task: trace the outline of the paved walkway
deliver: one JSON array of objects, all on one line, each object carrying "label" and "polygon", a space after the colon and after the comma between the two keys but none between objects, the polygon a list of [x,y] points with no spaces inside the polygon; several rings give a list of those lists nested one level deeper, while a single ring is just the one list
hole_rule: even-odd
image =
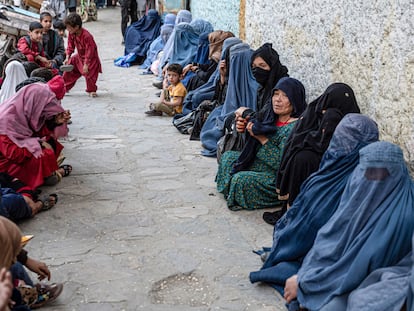
[{"label": "paved walkway", "polygon": [[243,212],[229,212],[221,195],[216,192],[214,180],[217,165],[215,159],[200,156],[200,144],[189,140],[172,126],[169,117],[145,117],[144,112],[148,103],[155,100],[156,89],[151,86],[152,77],[139,75],[137,67],[127,69],[114,67],[113,59],[123,54],[120,32],[120,7],[99,10],[99,21],[85,24],[85,28],[93,33],[98,44],[104,72],[99,79],[98,99],[89,98],[84,91],[86,83],[81,79],[62,102],[72,112],[73,120],[69,136],[64,143],[66,162],[73,165],[74,171],[55,188],[44,189],[45,193],[55,192],[59,194],[59,201],[56,207],[22,224],[23,233],[36,235],[26,248],[32,256],[46,262],[51,268],[53,281],[64,282],[66,288],[56,303],[45,309],[50,310],[97,310],[101,311],[112,310],[285,310],[283,301],[274,290],[266,286],[249,284],[248,273],[261,267],[260,258],[252,253],[252,249],[271,245],[272,227],[263,223],[261,216],[263,211]]}]

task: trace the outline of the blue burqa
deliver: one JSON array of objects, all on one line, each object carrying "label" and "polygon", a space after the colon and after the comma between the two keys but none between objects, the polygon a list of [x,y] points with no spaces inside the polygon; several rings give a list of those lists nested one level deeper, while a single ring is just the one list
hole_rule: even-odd
[{"label": "blue burqa", "polygon": [[411,240],[414,228],[414,185],[404,161],[402,150],[398,146],[388,142],[375,142],[361,149],[359,164],[352,173],[346,186],[337,210],[328,222],[319,230],[312,248],[304,259],[302,266],[298,272],[298,300],[299,304],[310,310],[319,310],[333,299],[340,296],[347,295],[359,286],[370,273],[377,269],[398,264],[411,250]]},{"label": "blue burqa", "polygon": [[[183,107],[183,111],[181,117],[190,113],[196,109],[200,105],[202,101],[207,100],[211,100],[215,94],[216,84],[219,78],[220,78],[218,65],[216,70],[209,79],[207,83],[196,89],[188,93],[184,100]],[[221,56],[221,60],[223,60],[225,51],[229,48],[237,44],[242,43],[241,39],[234,37],[226,39],[223,44]]]},{"label": "blue burqa", "polygon": [[363,147],[378,140],[378,129],[376,123],[367,116],[352,113],[346,115],[341,121],[336,128],[327,150],[324,154],[318,171],[312,174],[302,185],[300,193],[291,207],[275,225],[272,248],[261,270],[249,274],[251,283],[260,282],[267,282],[282,294],[286,279],[298,272],[304,258],[313,245],[317,232],[330,218],[336,210],[340,202],[342,194],[349,177],[359,162],[359,150]]},{"label": "blue burqa", "polygon": [[177,63],[183,67],[192,62],[197,52],[199,37],[195,32],[191,25],[187,23],[181,23],[175,26],[174,32],[175,34],[174,38],[173,47],[170,58],[168,60],[168,64]]},{"label": "blue burqa", "polygon": [[154,40],[159,36],[161,24],[161,18],[156,10],[150,9],[146,16],[144,16],[139,20],[128,27],[125,34],[125,55],[132,53],[138,56],[145,57],[148,49],[153,40]]},{"label": "blue burqa", "polygon": [[239,107],[247,107],[256,110],[257,92],[258,85],[252,74],[251,67],[251,59],[252,51],[247,43],[240,43],[230,48],[230,58],[229,75],[227,92],[225,101],[223,105],[219,106],[212,111],[204,124],[200,134],[200,138],[203,148],[202,155],[207,156],[216,157],[217,143],[224,133],[224,122],[227,117],[235,112]]},{"label": "blue burqa", "polygon": [[190,24],[192,27],[195,33],[199,36],[203,33],[207,32],[208,33],[212,32],[214,31],[213,27],[210,22],[207,21],[202,19],[193,19]]}]

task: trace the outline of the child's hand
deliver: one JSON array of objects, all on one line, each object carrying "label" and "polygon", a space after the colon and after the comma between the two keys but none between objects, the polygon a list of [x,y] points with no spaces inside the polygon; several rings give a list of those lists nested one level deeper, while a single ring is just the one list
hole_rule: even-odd
[{"label": "child's hand", "polygon": [[67,56],[64,61],[63,64],[66,65],[69,63],[70,58]]},{"label": "child's hand", "polygon": [[83,74],[87,75],[89,72],[89,68],[87,64],[84,64],[83,67]]},{"label": "child's hand", "polygon": [[13,287],[12,278],[10,272],[7,271],[6,268],[2,268],[0,272],[0,310],[8,310],[8,307],[12,293]]}]

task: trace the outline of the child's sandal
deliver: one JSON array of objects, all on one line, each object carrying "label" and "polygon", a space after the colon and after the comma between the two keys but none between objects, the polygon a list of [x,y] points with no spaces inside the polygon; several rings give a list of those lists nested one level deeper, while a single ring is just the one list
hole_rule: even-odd
[{"label": "child's sandal", "polygon": [[68,164],[63,165],[59,166],[59,169],[63,169],[64,173],[63,173],[62,177],[66,177],[70,175],[72,171],[72,166]]}]

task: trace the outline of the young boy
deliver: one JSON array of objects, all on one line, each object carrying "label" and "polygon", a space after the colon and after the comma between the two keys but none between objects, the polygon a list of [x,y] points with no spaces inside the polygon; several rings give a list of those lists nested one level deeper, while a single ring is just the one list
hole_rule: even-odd
[{"label": "young boy", "polygon": [[170,64],[166,71],[167,75],[167,79],[170,85],[161,92],[160,99],[160,103],[150,104],[150,110],[145,112],[148,116],[162,116],[163,112],[170,116],[173,116],[178,113],[182,113],[182,106],[184,98],[187,92],[185,86],[181,82],[182,74],[183,70],[181,64]]},{"label": "young boy", "polygon": [[20,52],[25,55],[29,62],[35,62],[42,67],[51,68],[51,62],[46,58],[42,42],[43,30],[43,25],[39,22],[31,22],[29,25],[29,30],[28,35],[21,37],[18,42],[17,47]]},{"label": "young boy", "polygon": [[[80,16],[75,13],[70,13],[65,19],[64,23],[69,33],[68,40],[68,46],[66,52],[66,58],[63,64],[70,64],[74,66],[73,70],[70,72],[64,72],[63,77],[67,91],[69,91],[75,84],[78,79],[83,75],[86,80],[86,92],[92,97],[97,97],[97,88],[96,83],[98,76],[98,74],[102,72],[100,59],[98,55],[97,46],[92,35],[87,30],[82,27],[82,21]],[[77,54],[72,55],[76,47]]]},{"label": "young boy", "polygon": [[65,51],[64,42],[62,38],[55,30],[51,29],[52,25],[52,15],[48,12],[44,12],[40,14],[40,22],[43,27],[43,39],[42,39],[45,55],[48,60],[50,60],[52,67],[58,69],[62,65],[65,58]]},{"label": "young boy", "polygon": [[66,32],[65,34],[66,28],[66,27],[62,20],[55,20],[53,23],[53,27],[56,32],[57,30],[57,32],[61,37],[62,38],[66,37]]}]

